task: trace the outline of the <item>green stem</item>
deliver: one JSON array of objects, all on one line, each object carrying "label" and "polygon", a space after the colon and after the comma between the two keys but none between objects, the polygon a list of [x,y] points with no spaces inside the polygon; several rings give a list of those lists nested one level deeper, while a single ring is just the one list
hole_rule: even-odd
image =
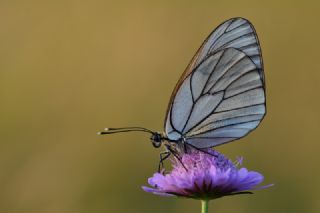
[{"label": "green stem", "polygon": [[201,200],[201,213],[208,213],[209,200]]}]

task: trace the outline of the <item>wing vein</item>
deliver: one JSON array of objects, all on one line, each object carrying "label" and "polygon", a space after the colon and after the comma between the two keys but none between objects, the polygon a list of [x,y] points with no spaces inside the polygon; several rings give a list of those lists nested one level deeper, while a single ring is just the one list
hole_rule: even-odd
[{"label": "wing vein", "polygon": [[[200,124],[205,120],[217,109],[224,99],[225,98],[222,98],[213,110],[206,116],[194,125],[194,126],[198,126]],[[182,131],[183,133],[186,126],[187,122],[186,123]],[[186,132],[185,133],[185,134],[189,133],[192,128],[190,129]],[[223,97],[225,94],[224,92]]]},{"label": "wing vein", "polygon": [[[240,122],[235,124],[231,124],[224,126],[219,127],[210,129],[211,130],[204,131],[198,134],[194,134],[196,135],[205,134],[205,133],[213,131],[219,129],[226,128],[232,126],[236,126],[236,125],[248,123],[257,121],[261,121],[261,119],[256,119],[252,120],[243,122]],[[240,127],[242,128],[233,128],[236,129],[249,129],[251,128],[246,128]]]},{"label": "wing vein", "polygon": [[209,90],[208,88],[208,91],[212,91],[210,90],[213,89],[213,88],[220,80],[222,78],[227,74],[225,73],[229,73],[227,72],[232,68],[238,63],[246,57],[243,57],[241,58],[230,66],[224,73],[220,76],[210,88]]},{"label": "wing vein", "polygon": [[224,49],[225,47],[226,46],[236,40],[247,37],[252,34],[253,36],[254,34],[254,32],[250,32],[248,33],[247,33],[233,39],[232,39],[229,41],[225,43],[220,47],[217,49]]},{"label": "wing vein", "polygon": [[[198,129],[200,130],[201,128],[205,128],[205,127],[217,122],[224,121],[232,120],[232,119],[244,117],[258,115],[264,115],[261,113],[253,113],[251,114],[236,116],[224,119],[220,119],[210,122],[203,126]],[[199,125],[195,126],[189,131],[193,130],[201,124],[201,122]],[[253,121],[252,119],[250,122]],[[226,126],[228,126],[227,124]]]},{"label": "wing vein", "polygon": [[210,72],[210,74],[207,79],[205,85],[204,85],[200,94],[200,95],[197,100],[198,100],[204,95],[203,93],[208,83],[216,68],[220,62],[224,55],[226,51],[223,51],[217,62],[212,70],[212,72]]},{"label": "wing vein", "polygon": [[233,110],[242,109],[248,108],[254,106],[265,105],[265,103],[257,103],[259,104],[254,104],[247,106],[239,107],[230,109],[224,110],[219,111],[219,113],[233,111]]},{"label": "wing vein", "polygon": [[[238,95],[240,95],[249,91],[254,90],[261,88],[263,89],[263,86],[262,85],[252,88],[246,90],[241,92],[228,97],[222,100],[224,101],[234,97]],[[251,104],[250,106],[252,106]],[[220,110],[219,112],[221,112]]]},{"label": "wing vein", "polygon": [[[245,22],[241,24],[234,28],[230,30],[225,31],[228,33],[234,31],[235,29],[239,29],[238,28],[243,26],[244,25],[249,24]],[[229,28],[230,27],[232,23],[227,27]]]},{"label": "wing vein", "polygon": [[223,32],[222,34],[221,32],[221,35],[217,37],[215,41],[212,43],[208,49],[209,50],[207,54],[205,55],[209,55],[210,53],[211,48],[212,48],[221,37],[224,36],[226,31],[228,27],[230,27],[231,24],[234,20],[232,20],[231,23],[230,22]]}]

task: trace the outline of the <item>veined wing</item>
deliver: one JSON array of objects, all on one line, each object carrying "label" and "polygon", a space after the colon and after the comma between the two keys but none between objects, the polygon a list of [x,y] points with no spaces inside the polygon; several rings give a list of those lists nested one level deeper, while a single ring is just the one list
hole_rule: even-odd
[{"label": "veined wing", "polygon": [[227,48],[234,48],[239,50],[243,52],[253,61],[257,68],[259,72],[261,78],[264,84],[263,64],[261,54],[261,50],[256,32],[253,25],[247,20],[243,18],[237,17],[239,18],[233,18],[226,21],[217,27],[208,37],[203,43],[192,60],[187,69],[190,72],[197,66],[209,55],[220,50]]},{"label": "veined wing", "polygon": [[174,99],[178,90],[181,86],[184,80],[188,77],[190,73],[194,71],[197,66],[210,55],[223,49],[228,48],[234,48],[239,50],[246,54],[255,64],[263,84],[264,86],[263,60],[262,62],[261,50],[258,39],[257,35],[253,26],[249,21],[243,18],[238,17],[230,19],[224,22],[215,29],[210,34],[203,43],[195,55],[192,59],[184,72],[177,83],[173,92],[170,99],[167,110],[166,114],[165,123],[165,129],[167,133],[170,128],[167,126],[167,122],[171,107]]},{"label": "veined wing", "polygon": [[212,147],[243,137],[258,126],[265,114],[265,96],[263,79],[260,74],[260,69],[248,55],[242,51],[234,48],[225,48],[207,56],[202,62],[198,64],[193,71],[188,74],[179,88],[170,107],[166,122],[166,133],[169,139],[176,140],[184,136],[188,143],[199,148]]}]

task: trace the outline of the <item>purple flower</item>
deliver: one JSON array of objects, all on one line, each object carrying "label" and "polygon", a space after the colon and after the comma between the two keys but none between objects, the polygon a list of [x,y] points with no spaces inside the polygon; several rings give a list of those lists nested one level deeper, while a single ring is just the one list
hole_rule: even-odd
[{"label": "purple flower", "polygon": [[209,154],[199,151],[194,150],[190,153],[181,155],[181,161],[183,165],[176,159],[172,160],[173,165],[173,169],[169,174],[155,173],[152,177],[148,179],[148,183],[152,186],[152,188],[144,186],[142,188],[147,192],[165,196],[173,196],[173,195],[190,198],[205,200],[215,199],[221,197],[231,195],[249,193],[248,190],[260,189],[271,186],[256,187],[263,181],[263,177],[259,172],[249,171],[245,168],[236,168],[242,163],[242,158],[239,158],[235,164],[215,150],[208,149]]}]

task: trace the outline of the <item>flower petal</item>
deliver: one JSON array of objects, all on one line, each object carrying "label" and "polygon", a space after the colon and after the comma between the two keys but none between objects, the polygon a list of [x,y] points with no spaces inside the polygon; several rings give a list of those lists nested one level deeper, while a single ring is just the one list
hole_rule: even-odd
[{"label": "flower petal", "polygon": [[265,178],[259,172],[249,171],[245,168],[237,169],[237,166],[242,163],[242,159],[240,159],[233,164],[233,162],[215,150],[209,151],[208,149],[209,154],[194,149],[192,152],[183,154],[181,158],[182,163],[176,159],[172,159],[173,167],[172,171],[168,174],[156,173],[150,178],[149,177],[148,182],[153,188],[142,186],[143,190],[147,192],[163,196],[179,196],[200,199],[204,198],[209,199],[215,199],[219,197],[238,194],[248,194],[247,190],[253,190],[266,188],[272,185],[257,187]]}]

